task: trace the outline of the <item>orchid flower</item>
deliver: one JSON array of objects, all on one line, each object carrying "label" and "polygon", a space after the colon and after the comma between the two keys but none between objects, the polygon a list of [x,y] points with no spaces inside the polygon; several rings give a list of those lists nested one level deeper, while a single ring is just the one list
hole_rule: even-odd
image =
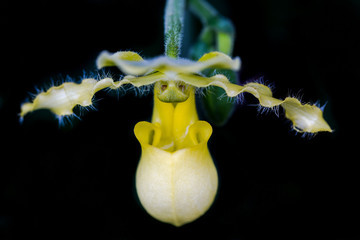
[{"label": "orchid flower", "polygon": [[[280,106],[284,109],[286,118],[291,121],[294,129],[299,132],[310,133],[315,133],[323,131],[331,132],[331,128],[324,119],[322,109],[315,105],[302,103],[297,99],[289,96],[284,99],[273,98],[271,89],[263,84],[252,82],[242,85],[235,84],[222,74],[207,76],[204,72],[208,69],[239,71],[241,64],[240,57],[232,58],[223,52],[219,51],[211,51],[204,54],[196,61],[178,57],[181,45],[182,13],[185,7],[184,1],[178,0],[168,0],[165,10],[165,56],[160,56],[150,59],[143,59],[139,54],[129,51],[120,51],[115,53],[103,52],[98,57],[96,62],[99,69],[104,67],[115,66],[126,75],[117,81],[108,77],[98,80],[91,78],[83,79],[80,83],[68,82],[52,87],[46,91],[38,94],[31,102],[24,103],[21,107],[21,118],[30,112],[40,109],[48,109],[59,117],[69,116],[73,115],[73,109],[76,105],[87,107],[92,105],[94,96],[99,91],[106,88],[117,89],[129,84],[137,88],[144,86],[152,86],[154,98],[153,113],[151,123],[142,121],[136,124],[134,129],[135,135],[141,145],[142,153],[136,174],[136,189],[141,203],[147,212],[158,220],[178,226],[191,222],[203,215],[213,203],[218,187],[218,175],[209,150],[207,144],[212,132],[212,127],[208,122],[199,120],[195,103],[197,90],[213,86],[222,89],[229,98],[239,98],[243,92],[250,93],[258,99],[260,106],[271,109],[276,109]],[[219,46],[219,50],[228,52],[233,48],[228,46],[233,35],[219,31],[219,40],[227,46]],[[206,2],[193,0],[189,2],[195,8]]]}]

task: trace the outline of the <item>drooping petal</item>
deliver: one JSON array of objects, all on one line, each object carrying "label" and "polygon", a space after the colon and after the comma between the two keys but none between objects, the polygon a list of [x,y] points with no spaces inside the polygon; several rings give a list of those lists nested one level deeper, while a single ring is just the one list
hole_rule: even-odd
[{"label": "drooping petal", "polygon": [[21,107],[21,111],[20,116],[22,117],[32,111],[39,109],[48,109],[58,116],[73,115],[73,109],[76,105],[85,106],[83,107],[92,105],[92,99],[95,93],[107,87],[114,89],[120,88],[123,84],[129,84],[138,87],[151,84],[162,78],[163,74],[159,73],[155,73],[141,77],[126,76],[122,80],[114,82],[114,80],[110,78],[105,78],[100,80],[90,79],[83,79],[81,83],[78,84],[73,82],[66,82],[58,86],[52,87],[45,92],[40,93],[34,98],[32,102],[24,103]]},{"label": "drooping petal", "polygon": [[187,74],[179,74],[178,78],[186,83],[196,87],[202,87],[215,86],[223,88],[229,97],[235,97],[244,92],[247,92],[253,95],[258,99],[261,106],[268,108],[273,108],[281,105],[284,109],[286,118],[292,121],[294,129],[300,132],[317,133],[315,132],[325,131],[330,132],[332,131],[328,123],[324,120],[322,110],[315,105],[307,104],[302,104],[298,99],[290,97],[285,98],[285,100],[277,99],[272,96],[272,92],[270,88],[262,84],[256,83],[254,82],[246,84],[242,86],[230,83],[228,79],[223,75],[216,75],[209,78]]},{"label": "drooping petal", "polygon": [[218,182],[217,172],[207,147],[207,142],[211,135],[212,131],[211,125],[203,121],[199,121],[189,126],[188,132],[188,147],[173,152],[169,152],[155,146],[160,140],[162,134],[161,129],[157,125],[147,122],[139,122],[135,127],[134,132],[142,147],[142,153],[136,174],[136,189],[141,203],[147,212],[156,219],[179,226],[193,221],[205,213],[211,205],[217,192]]},{"label": "drooping petal", "polygon": [[105,51],[98,56],[97,63],[98,68],[109,66],[117,66],[122,71],[127,74],[134,75],[140,75],[147,74],[153,71],[159,71],[164,73],[168,72],[185,73],[199,73],[208,68],[221,68],[226,69],[239,70],[240,66],[240,58],[231,59],[229,56],[220,52],[212,52],[204,55],[197,62],[186,59],[177,58],[177,59],[164,56],[157,57],[149,60],[143,60],[138,54],[131,52],[119,52],[112,54]]}]

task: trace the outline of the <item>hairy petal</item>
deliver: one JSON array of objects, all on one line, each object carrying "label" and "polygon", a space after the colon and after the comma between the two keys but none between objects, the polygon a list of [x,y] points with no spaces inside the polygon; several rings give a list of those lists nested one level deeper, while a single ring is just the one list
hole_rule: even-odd
[{"label": "hairy petal", "polygon": [[292,121],[295,131],[313,133],[324,131],[330,132],[332,131],[330,127],[323,117],[323,113],[321,109],[315,105],[307,104],[303,104],[297,99],[292,97],[288,97],[284,100],[273,98],[271,89],[265,85],[253,82],[246,84],[242,86],[231,83],[229,81],[225,76],[219,74],[209,78],[188,74],[179,74],[178,78],[186,83],[196,87],[201,87],[216,86],[224,89],[226,93],[229,97],[235,97],[244,92],[252,94],[259,100],[259,104],[264,107],[271,108],[281,106],[285,109],[285,117]]},{"label": "hairy petal", "polygon": [[21,111],[20,116],[23,117],[29,112],[39,109],[48,109],[58,116],[73,115],[73,109],[76,105],[85,106],[83,107],[92,105],[92,99],[95,93],[105,88],[117,89],[126,84],[130,84],[136,87],[152,84],[162,77],[162,73],[155,73],[142,77],[126,76],[122,80],[114,82],[114,80],[110,78],[105,78],[100,80],[90,79],[83,79],[81,83],[78,84],[73,82],[66,82],[58,86],[52,87],[45,92],[40,93],[34,98],[32,102],[24,103],[21,107]]},{"label": "hairy petal", "polygon": [[71,115],[73,107],[78,104],[84,106],[88,106],[92,104],[91,100],[93,95],[92,92],[93,87],[96,85],[97,81],[94,79],[84,79],[81,84],[77,84],[72,82],[66,82],[59,86],[52,87],[45,92],[40,93],[34,98],[33,102],[24,103],[21,107],[21,111],[20,116],[22,117],[29,112],[39,109],[48,109],[57,115],[61,116],[66,115]]}]

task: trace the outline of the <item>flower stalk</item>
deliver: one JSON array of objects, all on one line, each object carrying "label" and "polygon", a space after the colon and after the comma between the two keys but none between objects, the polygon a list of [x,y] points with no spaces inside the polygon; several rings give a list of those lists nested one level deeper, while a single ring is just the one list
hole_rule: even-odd
[{"label": "flower stalk", "polygon": [[[193,13],[199,17],[202,22],[204,26],[203,32],[197,44],[201,46],[203,42],[207,42],[208,44],[207,49],[202,49],[206,51],[204,53],[201,48],[197,50],[195,44],[195,49],[193,53],[194,58],[198,58],[206,52],[214,51],[220,51],[228,55],[232,55],[234,41],[235,35],[235,29],[233,25],[230,20],[219,14],[219,12],[208,3],[203,0],[189,0],[190,9]],[[210,30],[213,34],[209,34]],[[212,45],[208,43],[214,43]],[[212,49],[208,49],[211,47]]]},{"label": "flower stalk", "polygon": [[167,0],[165,8],[164,22],[165,40],[165,55],[169,57],[178,58],[181,52],[181,48],[183,35],[183,28],[185,5],[185,0]]}]

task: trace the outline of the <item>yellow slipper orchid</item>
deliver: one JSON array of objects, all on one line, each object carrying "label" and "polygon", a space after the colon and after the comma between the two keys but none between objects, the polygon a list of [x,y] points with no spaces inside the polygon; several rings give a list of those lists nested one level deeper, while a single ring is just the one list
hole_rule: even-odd
[{"label": "yellow slipper orchid", "polygon": [[[205,54],[196,61],[180,58],[181,43],[183,36],[183,23],[186,4],[184,0],[166,0],[164,20],[165,40],[165,55],[149,59],[143,59],[139,54],[129,51],[120,51],[113,54],[105,51],[100,54],[96,62],[98,68],[115,66],[127,75],[118,80],[107,77],[100,79],[86,78],[79,83],[67,82],[50,88],[46,91],[38,93],[32,101],[22,104],[20,114],[21,120],[27,113],[40,109],[48,109],[61,119],[67,116],[75,116],[73,110],[75,106],[90,107],[96,92],[106,88],[117,89],[129,84],[135,87],[152,86],[154,95],[154,108],[151,122],[138,122],[133,130],[141,146],[142,152],[136,173],[136,189],[141,204],[149,214],[160,221],[180,226],[193,221],[203,215],[213,203],[218,187],[218,174],[207,145],[212,133],[212,125],[198,119],[195,101],[195,94],[198,88],[221,87],[229,98],[238,98],[244,92],[250,93],[257,98],[261,107],[277,110],[281,105],[285,112],[285,117],[291,121],[296,131],[313,134],[322,131],[332,131],[323,117],[322,109],[315,105],[301,103],[298,99],[286,96],[285,100],[273,98],[271,88],[259,83],[248,83],[242,86],[230,82],[226,76],[218,74],[209,77],[205,76],[204,70],[212,70],[223,69],[231,71],[231,78],[235,83],[235,72],[240,69],[241,62],[239,57],[232,58],[222,52],[214,51]],[[234,41],[234,28],[229,20],[220,16],[209,4],[201,0],[194,0],[187,3],[206,25],[193,51],[192,57],[196,58],[205,52],[217,49],[231,55]],[[225,107],[224,116],[228,117],[231,109]],[[210,100],[216,102],[222,91]],[[211,109],[217,109],[226,105],[220,103]]]},{"label": "yellow slipper orchid", "polygon": [[240,66],[240,58],[232,58],[220,52],[211,52],[202,56],[197,62],[163,56],[149,60],[145,60],[135,52],[119,52],[112,54],[103,51],[97,61],[98,67],[116,66],[127,75],[122,80],[116,81],[110,78],[105,78],[100,80],[90,79],[85,79],[79,84],[68,82],[36,95],[33,102],[22,104],[20,117],[36,109],[47,108],[60,117],[73,114],[73,109],[76,105],[85,106],[90,106],[95,93],[105,88],[116,89],[128,84],[138,87],[149,85],[154,85],[154,106],[152,122],[139,122],[135,127],[134,132],[142,147],[142,154],[136,174],[136,188],[140,201],[148,213],[158,220],[180,226],[196,219],[205,213],[211,205],[216,195],[218,184],[217,172],[208,149],[207,144],[212,132],[210,124],[203,121],[199,121],[195,104],[195,94],[196,88],[205,88],[211,86],[223,88],[229,97],[238,97],[242,92],[247,92],[253,95],[258,99],[261,106],[272,109],[281,106],[285,109],[285,117],[292,121],[294,130],[301,132],[313,133],[332,130],[323,118],[321,109],[315,105],[303,104],[295,98],[289,97],[282,100],[273,97],[270,88],[262,84],[256,83],[249,83],[243,86],[231,83],[225,76],[220,74],[209,77],[202,76],[201,72],[208,68],[239,70]]}]

